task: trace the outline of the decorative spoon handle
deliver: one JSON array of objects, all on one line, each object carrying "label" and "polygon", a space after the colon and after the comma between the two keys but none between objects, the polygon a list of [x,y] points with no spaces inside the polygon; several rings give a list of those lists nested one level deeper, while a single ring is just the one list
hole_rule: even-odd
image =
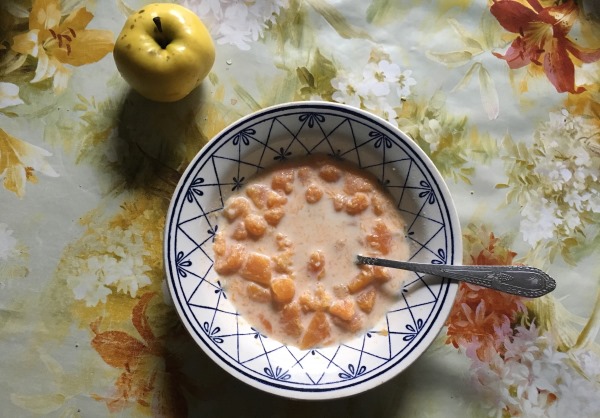
[{"label": "decorative spoon handle", "polygon": [[536,268],[528,266],[493,266],[471,265],[466,266],[438,264],[429,264],[397,261],[358,255],[356,260],[357,264],[374,265],[406,270],[462,281],[508,293],[530,298],[540,297],[554,290],[557,282],[546,273]]}]

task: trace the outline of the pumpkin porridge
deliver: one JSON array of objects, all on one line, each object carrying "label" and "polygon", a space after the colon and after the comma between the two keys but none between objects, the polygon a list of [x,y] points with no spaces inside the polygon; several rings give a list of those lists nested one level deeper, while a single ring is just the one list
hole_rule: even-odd
[{"label": "pumpkin porridge", "polygon": [[351,165],[323,156],[311,156],[274,167],[256,176],[236,194],[228,199],[222,212],[214,244],[215,259],[214,267],[235,307],[251,325],[262,333],[283,343],[305,349],[339,343],[373,327],[397,299],[400,293],[405,272],[376,266],[356,265],[354,261],[357,254],[407,260],[409,250],[404,233],[404,224],[391,199],[374,178]]}]

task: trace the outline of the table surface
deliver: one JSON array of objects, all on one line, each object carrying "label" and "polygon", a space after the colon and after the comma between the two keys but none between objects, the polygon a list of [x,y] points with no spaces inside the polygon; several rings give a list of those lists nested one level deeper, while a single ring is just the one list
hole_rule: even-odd
[{"label": "table surface", "polygon": [[[186,98],[173,104],[150,103],[131,90],[115,68],[112,45],[128,14],[146,3],[135,0],[10,0],[0,5],[0,368],[0,403],[5,416],[185,416],[299,416],[506,417],[565,416],[600,417],[599,287],[600,201],[600,26],[591,1],[443,0],[400,1],[388,0],[183,0],[205,21],[216,43],[217,59],[208,79]],[[529,264],[547,270],[558,282],[552,295],[532,301],[462,284],[446,326],[426,353],[400,375],[379,387],[355,397],[323,402],[300,402],[272,396],[245,385],[219,369],[192,341],[177,318],[164,282],[162,241],[166,210],[177,181],[191,159],[211,137],[238,118],[267,106],[297,100],[327,100],[359,106],[389,120],[411,136],[437,164],[455,199],[463,232],[464,264]]]}]

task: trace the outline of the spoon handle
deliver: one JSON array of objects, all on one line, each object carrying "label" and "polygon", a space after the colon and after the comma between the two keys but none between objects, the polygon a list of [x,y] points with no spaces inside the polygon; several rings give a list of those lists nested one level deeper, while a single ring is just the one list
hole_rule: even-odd
[{"label": "spoon handle", "polygon": [[472,265],[465,266],[459,265],[429,264],[397,261],[358,255],[355,263],[381,266],[418,272],[461,281],[496,290],[529,298],[534,298],[542,296],[554,290],[557,282],[546,273],[536,268],[528,266],[494,266]]}]

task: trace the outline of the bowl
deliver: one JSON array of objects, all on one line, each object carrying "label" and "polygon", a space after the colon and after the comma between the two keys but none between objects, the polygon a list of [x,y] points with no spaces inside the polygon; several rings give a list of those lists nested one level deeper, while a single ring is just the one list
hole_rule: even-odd
[{"label": "bowl", "polygon": [[460,224],[447,186],[432,162],[413,140],[384,120],[367,112],[344,105],[324,102],[293,102],[270,107],[244,117],[226,128],[204,146],[191,162],[181,178],[172,198],[166,221],[164,247],[165,264],[169,289],[180,318],[195,341],[209,357],[230,374],[256,388],[283,397],[312,400],[338,398],[357,394],[380,385],[404,370],[424,352],[442,328],[455,298],[457,286],[454,282],[416,273],[410,273],[396,302],[374,329],[336,346],[305,350],[283,344],[256,331],[236,310],[213,269],[214,254],[212,248],[218,215],[228,197],[255,174],[282,161],[310,154],[327,154],[335,158],[349,161],[374,174],[390,193],[407,225],[406,237],[410,242],[410,260],[423,263],[460,264],[463,257]]}]

